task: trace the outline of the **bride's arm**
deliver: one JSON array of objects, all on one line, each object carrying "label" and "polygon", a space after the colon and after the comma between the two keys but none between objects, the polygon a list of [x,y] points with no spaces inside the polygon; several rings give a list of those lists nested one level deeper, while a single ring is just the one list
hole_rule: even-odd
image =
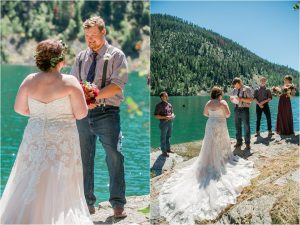
[{"label": "bride's arm", "polygon": [[224,111],[226,119],[227,118],[229,118],[231,114],[229,107],[226,101],[224,100],[221,101],[223,111]]},{"label": "bride's arm", "polygon": [[23,81],[19,88],[15,101],[14,107],[14,111],[19,114],[26,116],[28,116],[30,115],[28,103],[28,84],[30,80],[32,77],[33,76],[29,75]]},{"label": "bride's arm", "polygon": [[76,78],[72,76],[69,76],[69,80],[68,81],[71,88],[70,94],[71,102],[73,113],[76,119],[78,120],[82,119],[87,116],[88,110],[88,109],[84,95],[82,88]]},{"label": "bride's arm", "polygon": [[205,106],[203,113],[204,116],[209,117],[208,104],[208,102]]}]

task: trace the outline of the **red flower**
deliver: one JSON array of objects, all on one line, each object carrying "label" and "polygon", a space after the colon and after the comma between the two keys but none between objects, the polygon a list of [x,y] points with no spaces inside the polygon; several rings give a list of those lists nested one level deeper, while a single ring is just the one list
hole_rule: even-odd
[{"label": "red flower", "polygon": [[90,83],[86,81],[84,82],[80,82],[80,83],[85,95],[87,105],[88,105],[92,104],[96,102],[96,97],[97,97],[99,93],[99,89],[97,87],[94,83]]}]

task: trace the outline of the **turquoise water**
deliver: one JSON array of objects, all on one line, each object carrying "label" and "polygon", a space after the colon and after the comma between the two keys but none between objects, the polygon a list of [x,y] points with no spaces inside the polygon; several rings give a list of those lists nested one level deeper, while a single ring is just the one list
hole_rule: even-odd
[{"label": "turquoise water", "polygon": [[[122,133],[124,137],[123,142],[123,153],[125,157],[126,196],[149,194],[150,190],[149,185],[149,148],[150,144],[149,119],[149,91],[144,77],[140,77],[132,72],[129,76],[129,80],[125,90],[125,96],[131,96],[134,101],[138,104],[142,113],[142,117],[128,112],[128,107],[124,102],[121,107],[121,121]],[[14,100],[19,86],[26,75],[37,70],[34,67],[9,65],[2,65],[1,74],[1,194],[2,194],[16,156],[28,118],[19,115],[13,111]],[[97,147],[95,163],[95,191],[97,198],[97,202],[108,200],[109,196],[108,184],[109,180],[107,168],[105,161],[105,153],[98,142]],[[64,71],[67,72],[69,68]]]},{"label": "turquoise water", "polygon": [[[171,139],[171,143],[175,144],[193,141],[203,139],[204,135],[205,126],[207,118],[203,116],[203,110],[206,103],[210,98],[209,96],[180,96],[172,97],[171,95],[169,101],[173,106],[176,117],[174,121],[173,128],[173,134]],[[153,114],[155,109],[155,105],[160,102],[160,98],[152,95],[151,100],[151,147],[158,147],[160,143],[159,139],[160,137],[160,131],[158,127],[159,121],[155,118]],[[294,124],[294,130],[299,132],[299,96],[292,99],[292,105]],[[275,130],[278,107],[278,97],[273,97],[273,100],[269,104],[271,112],[272,122],[272,129]],[[227,121],[230,136],[234,138],[235,136],[234,116],[233,113],[234,105],[230,103],[226,95],[225,98],[229,104],[231,112],[231,116]],[[256,119],[255,104],[252,102],[250,110],[250,121],[251,133],[255,133],[256,129]],[[267,125],[265,116],[263,113],[261,123],[261,131],[267,131]]]}]

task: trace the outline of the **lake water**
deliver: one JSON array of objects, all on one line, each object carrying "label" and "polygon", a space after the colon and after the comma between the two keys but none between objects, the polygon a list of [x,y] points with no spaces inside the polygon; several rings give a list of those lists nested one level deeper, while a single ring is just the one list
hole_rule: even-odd
[{"label": "lake water", "polygon": [[[126,196],[137,195],[142,195],[149,194],[150,190],[149,183],[149,148],[150,144],[149,119],[149,90],[147,86],[145,77],[141,77],[136,74],[132,73],[129,76],[129,80],[125,90],[125,96],[131,96],[134,102],[139,105],[142,115],[134,114],[128,111],[128,105],[123,103],[121,107],[121,124],[123,137],[123,153],[125,157]],[[2,65],[1,70],[1,196],[5,186],[16,156],[28,118],[19,115],[13,111],[14,100],[20,84],[27,74],[37,71],[34,67],[22,66]],[[98,141],[95,162],[95,191],[97,198],[97,202],[109,200],[109,192],[108,188],[109,178],[107,168],[105,161],[105,154]],[[68,67],[64,72],[68,72]]]},{"label": "lake water", "polygon": [[[173,124],[173,132],[171,142],[173,144],[195,141],[203,139],[204,136],[205,126],[207,119],[203,114],[203,110],[206,103],[210,98],[209,96],[178,96],[174,97],[170,96],[169,101],[173,106],[176,117]],[[153,114],[155,109],[155,105],[160,102],[160,98],[156,96],[151,96],[151,147],[159,147],[160,143],[160,139],[159,120],[156,119]],[[299,96],[292,98],[292,105],[294,124],[294,130],[299,132]],[[273,97],[273,100],[269,103],[272,120],[272,129],[275,130],[278,107],[278,97]],[[225,95],[225,99],[229,104],[231,112],[231,117],[227,121],[230,136],[235,138],[234,114],[234,105],[229,102],[229,98]],[[252,102],[250,110],[250,121],[251,133],[255,133],[256,129],[256,113],[255,104]],[[265,115],[263,113],[261,123],[261,131],[266,131],[267,127]]]}]

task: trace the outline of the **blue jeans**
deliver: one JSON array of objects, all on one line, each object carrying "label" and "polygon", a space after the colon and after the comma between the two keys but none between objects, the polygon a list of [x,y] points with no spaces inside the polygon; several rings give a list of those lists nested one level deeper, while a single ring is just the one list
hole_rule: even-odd
[{"label": "blue jeans", "polygon": [[162,152],[166,152],[170,150],[170,139],[172,132],[172,120],[162,120],[164,121],[160,121],[159,127],[161,131],[161,136],[160,140],[161,144],[161,150]]},{"label": "blue jeans", "polygon": [[110,177],[109,186],[110,196],[109,200],[113,208],[118,207],[122,207],[126,204],[125,193],[124,163],[124,157],[121,151],[121,140],[120,117],[119,108],[107,106],[105,109],[98,107],[92,110],[89,110],[87,117],[77,121],[77,126],[79,134],[83,168],[84,184],[84,189],[86,201],[89,206],[93,206],[96,201],[96,198],[94,194],[94,163],[96,147],[96,139],[98,137],[106,153],[106,161]]},{"label": "blue jeans", "polygon": [[245,144],[250,144],[250,127],[249,112],[249,108],[245,107],[241,108],[237,108],[237,106],[234,110],[235,114],[235,120],[236,134],[236,138],[238,143],[242,143],[242,122],[244,126],[244,132]]}]

